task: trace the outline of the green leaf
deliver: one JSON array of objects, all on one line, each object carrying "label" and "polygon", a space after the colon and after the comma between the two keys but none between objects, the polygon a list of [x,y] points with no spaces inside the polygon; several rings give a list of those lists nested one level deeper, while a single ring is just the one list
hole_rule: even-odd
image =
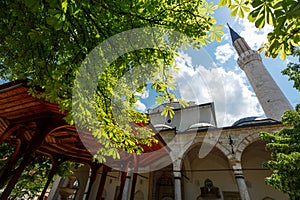
[{"label": "green leaf", "polygon": [[255,24],[256,27],[259,28],[263,28],[265,24],[265,18],[263,14],[260,14],[257,18]]},{"label": "green leaf", "polygon": [[39,1],[31,0],[25,0],[24,2],[26,6],[30,8],[34,11],[37,11],[39,7],[40,6]]},{"label": "green leaf", "polygon": [[220,7],[225,6],[230,6],[231,4],[231,0],[220,0],[218,4]]},{"label": "green leaf", "polygon": [[219,42],[221,41],[221,35],[225,34],[224,33],[222,30],[223,26],[220,25],[214,26],[209,33],[209,36],[213,42],[215,40]]},{"label": "green leaf", "polygon": [[175,108],[171,106],[165,106],[163,112],[162,111],[161,115],[167,117],[168,115],[171,119],[175,113],[173,109]]},{"label": "green leaf", "polygon": [[267,9],[267,14],[266,12],[267,18],[267,23],[273,26],[274,24],[275,19],[274,16],[273,12],[268,8]]},{"label": "green leaf", "polygon": [[66,0],[62,2],[61,5],[63,12],[66,13],[67,12],[68,2],[67,0]]}]

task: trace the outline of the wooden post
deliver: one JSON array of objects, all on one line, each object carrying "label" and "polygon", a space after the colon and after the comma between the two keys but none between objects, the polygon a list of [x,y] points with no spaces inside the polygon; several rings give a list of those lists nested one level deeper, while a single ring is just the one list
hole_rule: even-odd
[{"label": "wooden post", "polygon": [[92,187],[96,179],[97,175],[99,172],[102,166],[102,164],[92,164],[91,166],[92,174],[91,174],[89,183],[88,190],[86,194],[86,200],[90,199],[89,198]]},{"label": "wooden post", "polygon": [[21,157],[24,152],[24,145],[22,145],[22,143],[20,139],[17,139],[16,142],[16,147],[14,152],[9,159],[5,166],[1,169],[0,174],[0,188],[3,188],[4,186],[8,181],[11,175],[12,175],[11,170],[16,164],[17,162]]},{"label": "wooden post", "polygon": [[106,166],[103,166],[103,170],[102,171],[100,183],[98,188],[97,197],[96,195],[96,200],[101,200],[103,193],[106,180],[108,171],[110,171],[110,168]]},{"label": "wooden post", "polygon": [[45,194],[49,185],[53,178],[59,168],[60,165],[64,162],[66,161],[60,158],[52,158],[52,166],[49,172],[47,181],[39,198],[37,199],[39,200],[43,200]]},{"label": "wooden post", "polygon": [[0,198],[2,200],[7,200],[19,178],[27,165],[34,159],[33,155],[29,154],[25,154],[25,155],[20,165],[15,171],[13,175],[7,185]]},{"label": "wooden post", "polygon": [[137,180],[137,175],[139,174],[135,173],[133,174],[132,183],[131,192],[130,196],[130,200],[134,200],[135,189]]},{"label": "wooden post", "polygon": [[121,178],[120,190],[117,200],[122,200],[122,196],[125,184],[127,172],[125,170],[123,173],[122,171]]}]

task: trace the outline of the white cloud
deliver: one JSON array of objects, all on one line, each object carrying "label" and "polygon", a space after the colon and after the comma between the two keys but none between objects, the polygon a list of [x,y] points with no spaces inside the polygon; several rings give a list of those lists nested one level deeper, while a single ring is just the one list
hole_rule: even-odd
[{"label": "white cloud", "polygon": [[266,43],[268,41],[267,38],[267,34],[273,30],[272,26],[266,24],[264,28],[260,29],[256,28],[254,23],[249,22],[247,18],[242,19],[238,17],[237,22],[242,29],[243,31],[240,32],[240,34],[246,41],[252,49],[256,50],[262,46],[262,43]]},{"label": "white cloud", "polygon": [[215,54],[216,58],[219,62],[223,64],[224,63],[226,62],[236,54],[232,46],[228,43],[224,44],[226,45],[221,45],[216,48]]},{"label": "white cloud", "polygon": [[[217,121],[219,127],[224,126],[229,126],[241,118],[252,116],[259,116],[263,114],[263,112],[254,93],[249,89],[246,83],[246,77],[242,71],[226,71],[221,68],[212,67],[208,69],[202,66],[198,66],[195,71],[193,68],[184,65],[185,62],[178,63],[180,69],[179,74],[177,77],[177,86],[182,99],[189,101],[194,101],[199,104],[210,102],[214,102],[215,106]],[[181,57],[179,60],[185,58]]]},{"label": "white cloud", "polygon": [[137,111],[144,112],[146,111],[146,105],[139,100],[135,103],[135,108]]},{"label": "white cloud", "polygon": [[230,40],[230,36],[229,33],[225,33],[222,37],[222,41],[229,41]]},{"label": "white cloud", "polygon": [[192,66],[192,58],[187,54],[183,52],[179,52],[179,56],[175,57],[175,61],[178,67],[179,66]]},{"label": "white cloud", "polygon": [[146,92],[140,93],[136,92],[136,95],[142,98],[143,99],[147,99],[149,96],[149,90],[144,91]]}]

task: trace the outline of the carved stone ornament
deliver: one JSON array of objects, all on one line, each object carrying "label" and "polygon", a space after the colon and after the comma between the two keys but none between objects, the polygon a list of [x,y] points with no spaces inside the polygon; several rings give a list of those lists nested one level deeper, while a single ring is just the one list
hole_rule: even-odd
[{"label": "carved stone ornament", "polygon": [[210,179],[206,179],[204,183],[204,187],[202,187],[200,188],[201,192],[201,195],[200,196],[205,199],[214,199],[221,198],[220,192],[218,187],[214,187],[213,183]]}]

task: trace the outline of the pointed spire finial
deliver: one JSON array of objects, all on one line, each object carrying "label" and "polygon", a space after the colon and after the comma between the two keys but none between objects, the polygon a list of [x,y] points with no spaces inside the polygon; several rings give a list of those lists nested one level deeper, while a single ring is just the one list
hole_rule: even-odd
[{"label": "pointed spire finial", "polygon": [[232,39],[232,43],[234,43],[235,40],[239,38],[241,38],[241,36],[232,29],[228,23],[227,24],[228,28],[229,26],[230,34]]}]

